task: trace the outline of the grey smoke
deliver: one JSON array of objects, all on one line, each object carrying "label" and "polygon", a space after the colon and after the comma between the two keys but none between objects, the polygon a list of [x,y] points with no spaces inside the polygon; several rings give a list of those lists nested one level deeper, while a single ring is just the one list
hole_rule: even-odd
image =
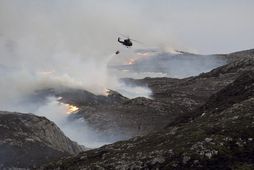
[{"label": "grey smoke", "polygon": [[66,105],[62,103],[59,103],[58,99],[55,97],[47,97],[44,105],[39,106],[39,107],[32,112],[36,114],[37,115],[46,117],[57,124],[65,134],[73,140],[89,148],[93,148],[97,147],[114,142],[121,139],[125,139],[125,137],[120,134],[112,134],[111,136],[103,134],[103,133],[95,130],[89,127],[86,122],[83,118],[75,119],[71,119],[67,113],[67,109],[68,109]]},{"label": "grey smoke", "polygon": [[[217,55],[201,55],[184,52],[170,51],[172,52],[164,52],[159,49],[139,49],[133,54],[126,58],[121,61],[112,61],[110,66],[112,72],[122,78],[127,77],[137,78],[154,77],[163,77],[180,78],[184,78],[198,75],[202,73],[210,71],[215,68],[220,66],[226,64],[226,60],[223,56]],[[127,62],[131,62],[131,64]]]},{"label": "grey smoke", "polygon": [[[138,1],[128,0],[124,1],[112,0],[105,1],[99,0],[77,0],[73,1],[65,0],[0,0],[0,109],[4,110],[26,112],[33,112],[40,115],[44,114],[63,128],[66,134],[79,142],[85,143],[82,139],[75,138],[75,132],[71,130],[79,127],[68,125],[70,127],[65,127],[60,124],[66,120],[62,106],[55,105],[56,99],[49,99],[41,103],[29,104],[29,100],[24,101],[27,97],[31,95],[37,90],[48,88],[56,88],[63,86],[88,90],[96,94],[103,94],[106,87],[120,92],[128,97],[133,97],[142,96],[149,97],[151,91],[145,87],[138,87],[128,86],[119,82],[117,74],[111,74],[107,66],[110,61],[114,58],[122,56],[136,54],[133,49],[125,49],[116,42],[118,31],[146,43],[142,44],[135,44],[135,48],[149,48],[154,47],[159,48],[163,51],[169,51],[173,48],[190,49],[195,51],[198,43],[202,48],[205,41],[200,42],[200,37],[197,33],[193,36],[183,37],[194,30],[192,23],[187,21],[196,21],[194,16],[188,15],[190,11],[184,7],[179,8],[182,13],[167,13],[174,10],[168,0],[160,3],[156,1]],[[175,77],[181,77],[188,76],[192,74],[198,74],[199,70],[190,73],[189,70],[178,70],[178,67],[173,67],[176,63],[179,65],[184,64],[184,68],[194,68],[203,63],[198,62],[193,65],[192,61],[183,63],[176,59],[163,73],[157,72],[157,74],[164,74]],[[137,68],[147,72],[146,68],[142,64],[133,69],[139,74],[144,74],[137,71]],[[149,67],[148,72],[154,73],[157,67],[153,68],[151,63],[147,63]],[[214,28],[218,29],[218,25],[223,22],[213,22],[210,29]],[[122,55],[114,56],[115,50],[120,50]],[[209,69],[218,66],[212,60]],[[206,15],[202,15],[201,21],[203,21]],[[195,41],[195,47],[190,46]],[[97,137],[103,141],[103,136]],[[88,126],[81,126],[85,130]],[[206,32],[198,32],[202,35]],[[177,2],[171,1],[173,5]],[[191,29],[187,28],[189,24]],[[191,16],[190,20],[187,16]],[[252,25],[248,28],[252,29]],[[111,142],[111,138],[107,141]]]},{"label": "grey smoke", "polygon": [[[121,18],[115,18],[115,14],[99,15],[102,11],[96,11],[91,8],[95,5],[91,0],[88,6],[82,1],[77,1],[73,2],[67,1],[31,1],[33,0],[23,1],[16,0],[12,1],[0,0],[0,55],[1,59],[0,66],[0,109],[3,110],[23,112],[30,112],[47,117],[61,127],[65,134],[80,143],[93,147],[114,141],[117,137],[112,138],[108,138],[97,132],[95,133],[86,126],[84,122],[66,123],[67,116],[63,106],[57,104],[56,99],[50,99],[36,103],[28,98],[37,90],[51,88],[68,87],[88,90],[96,94],[103,94],[106,88],[119,90],[124,89],[123,93],[129,97],[143,96],[148,97],[150,94],[150,90],[144,87],[130,87],[120,83],[115,75],[108,74],[107,67],[108,62],[113,57],[117,47],[116,38],[117,38],[116,31],[118,31],[113,23]],[[119,31],[124,26],[119,24]]]}]

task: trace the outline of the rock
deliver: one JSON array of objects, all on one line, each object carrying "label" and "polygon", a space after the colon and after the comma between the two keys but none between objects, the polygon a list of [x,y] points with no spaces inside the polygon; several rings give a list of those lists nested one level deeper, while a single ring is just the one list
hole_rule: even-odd
[{"label": "rock", "polygon": [[36,166],[40,165],[49,161],[55,160],[60,158],[60,157],[73,155],[85,150],[84,147],[80,146],[75,142],[72,141],[63,134],[63,133],[55,124],[44,117],[40,117],[30,114],[26,114],[10,112],[5,112],[1,111],[0,114],[0,164],[0,169],[5,168],[27,168]]}]

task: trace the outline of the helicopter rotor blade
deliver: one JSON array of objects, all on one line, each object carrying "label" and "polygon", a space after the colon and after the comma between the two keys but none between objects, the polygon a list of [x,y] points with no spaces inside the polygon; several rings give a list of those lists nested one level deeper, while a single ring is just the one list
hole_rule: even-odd
[{"label": "helicopter rotor blade", "polygon": [[143,42],[133,39],[129,39],[131,40],[141,44],[145,44]]},{"label": "helicopter rotor blade", "polygon": [[121,33],[117,33],[123,37],[130,39],[128,38],[130,37]]}]

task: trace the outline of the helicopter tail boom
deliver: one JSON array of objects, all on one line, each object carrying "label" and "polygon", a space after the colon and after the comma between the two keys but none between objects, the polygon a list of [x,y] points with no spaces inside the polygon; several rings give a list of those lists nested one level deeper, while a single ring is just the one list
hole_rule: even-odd
[{"label": "helicopter tail boom", "polygon": [[118,37],[118,42],[120,43],[124,43],[124,42],[120,40],[120,37]]}]

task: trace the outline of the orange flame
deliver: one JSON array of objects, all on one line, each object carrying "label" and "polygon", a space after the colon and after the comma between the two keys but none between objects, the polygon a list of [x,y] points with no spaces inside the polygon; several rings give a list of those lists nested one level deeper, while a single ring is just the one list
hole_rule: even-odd
[{"label": "orange flame", "polygon": [[135,56],[132,56],[132,58],[130,58],[127,62],[128,65],[131,65],[136,63],[139,59],[143,59],[148,57],[152,54],[149,52],[138,52],[138,54],[137,52]]},{"label": "orange flame", "polygon": [[79,110],[80,109],[76,106],[69,104],[65,104],[66,107],[67,105],[67,114],[70,114]]}]

